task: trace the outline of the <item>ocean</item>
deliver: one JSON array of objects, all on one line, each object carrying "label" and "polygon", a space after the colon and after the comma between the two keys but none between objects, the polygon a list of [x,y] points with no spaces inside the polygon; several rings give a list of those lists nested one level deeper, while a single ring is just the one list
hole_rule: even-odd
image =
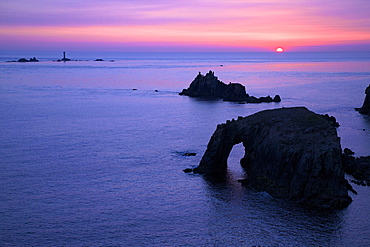
[{"label": "ocean", "polygon": [[[207,180],[203,176],[183,173],[183,169],[197,166],[217,125],[239,116],[247,116],[261,110],[295,106],[304,106],[317,113],[335,116],[340,125],[338,131],[343,149],[350,148],[358,156],[370,156],[370,118],[356,112],[354,108],[361,107],[365,96],[364,92],[370,81],[370,53],[147,53],[67,52],[68,62],[56,62],[63,57],[61,52],[2,52],[0,58],[0,246],[370,246],[370,188],[350,183],[359,194],[349,193],[353,200],[347,209],[328,212],[307,209],[293,202],[273,198],[266,193],[243,187],[237,180],[246,176],[238,163],[244,152],[242,144],[234,146],[228,161],[228,174],[224,181]],[[243,84],[249,94],[257,97],[280,94],[281,103],[242,104],[230,102],[202,100],[178,95],[199,73],[206,74],[210,69],[224,83],[235,82]],[[6,62],[35,56],[40,62],[24,63]],[[197,156],[182,156],[187,152],[194,152]]]}]

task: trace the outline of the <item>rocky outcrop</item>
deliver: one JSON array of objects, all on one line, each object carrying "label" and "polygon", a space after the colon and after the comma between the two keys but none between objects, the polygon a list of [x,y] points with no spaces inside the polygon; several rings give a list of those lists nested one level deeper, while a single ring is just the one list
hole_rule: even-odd
[{"label": "rocky outcrop", "polygon": [[282,101],[279,95],[277,95],[273,98],[269,97],[271,96],[257,98],[252,96],[248,95],[244,86],[238,83],[232,83],[226,84],[221,81],[215,76],[213,71],[209,71],[204,77],[200,72],[190,85],[188,89],[183,89],[180,95],[184,95],[192,97],[196,97],[212,99],[222,99],[226,101],[243,102],[250,103],[273,102],[278,102]]},{"label": "rocky outcrop", "polygon": [[363,105],[361,108],[357,108],[355,109],[361,113],[361,114],[365,114],[370,115],[370,83],[369,86],[366,88],[365,93],[366,94],[365,99],[363,103]]},{"label": "rocky outcrop", "polygon": [[17,62],[38,62],[40,61],[35,58],[37,57],[32,57],[34,58],[31,58],[28,60],[24,58],[19,59]]},{"label": "rocky outcrop", "polygon": [[283,108],[263,111],[247,117],[240,117],[219,125],[210,140],[198,167],[193,169],[193,173],[200,173],[211,176],[218,175],[226,172],[228,156],[235,144],[242,143],[245,148],[245,155],[240,161],[248,176],[244,182],[250,186],[267,192],[271,195],[278,198],[285,198],[302,201],[308,205],[315,207],[328,208],[342,208],[348,206],[351,201],[347,189],[348,183],[344,176],[342,167],[340,139],[337,135],[336,129],[333,125],[333,121],[329,121],[324,116],[316,114],[303,107]]},{"label": "rocky outcrop", "polygon": [[368,186],[370,186],[370,156],[353,157],[355,153],[347,148],[345,149],[344,150],[342,159],[343,161],[343,167],[345,172],[353,176],[355,178],[351,180],[351,181],[359,185]]}]

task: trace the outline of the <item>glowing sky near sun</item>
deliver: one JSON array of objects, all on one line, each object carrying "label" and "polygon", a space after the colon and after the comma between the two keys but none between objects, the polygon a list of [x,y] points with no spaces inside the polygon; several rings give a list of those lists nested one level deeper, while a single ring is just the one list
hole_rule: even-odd
[{"label": "glowing sky near sun", "polygon": [[320,49],[320,47],[335,47],[342,49],[370,50],[370,0],[224,0],[220,1],[208,0],[155,0],[31,0],[0,0],[0,49],[38,49],[111,50],[207,50],[273,51],[278,47],[283,47],[285,51],[294,50]]}]

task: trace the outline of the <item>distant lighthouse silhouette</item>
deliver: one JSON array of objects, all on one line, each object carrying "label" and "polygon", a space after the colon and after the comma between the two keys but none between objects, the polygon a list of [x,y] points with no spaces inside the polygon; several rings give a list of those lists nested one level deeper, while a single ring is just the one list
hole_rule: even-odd
[{"label": "distant lighthouse silhouette", "polygon": [[64,50],[63,55],[63,59],[62,57],[61,61],[71,61],[71,59],[67,58],[66,57],[66,53]]}]

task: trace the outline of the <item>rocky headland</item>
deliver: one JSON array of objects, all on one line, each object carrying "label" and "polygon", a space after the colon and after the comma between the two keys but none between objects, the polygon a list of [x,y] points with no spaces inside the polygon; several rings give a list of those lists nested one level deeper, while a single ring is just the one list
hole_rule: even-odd
[{"label": "rocky headland", "polygon": [[227,167],[227,159],[234,145],[242,142],[245,149],[245,154],[241,161],[241,165],[245,170],[248,177],[242,181],[245,185],[264,191],[277,198],[285,198],[299,201],[309,206],[320,208],[343,208],[348,206],[352,200],[348,193],[351,188],[344,176],[342,165],[342,152],[340,142],[336,129],[336,121],[326,116],[317,114],[303,107],[294,107],[262,111],[247,117],[240,117],[236,120],[229,120],[224,124],[218,125],[210,140],[198,167],[191,170],[195,173],[200,173],[209,176],[215,176],[226,173]]},{"label": "rocky headland", "polygon": [[364,114],[370,115],[370,83],[369,86],[366,88],[365,93],[366,96],[365,97],[363,104],[361,108],[356,108],[357,111],[359,111],[359,113]]},{"label": "rocky headland", "polygon": [[225,101],[242,102],[251,103],[274,102],[278,102],[282,101],[279,95],[277,95],[273,98],[269,96],[257,98],[246,93],[246,90],[244,86],[238,83],[232,83],[226,84],[221,81],[215,76],[213,71],[209,71],[206,75],[202,75],[200,72],[196,77],[191,83],[188,89],[183,89],[180,95],[184,95],[192,97],[204,98],[209,99],[222,99]]}]

